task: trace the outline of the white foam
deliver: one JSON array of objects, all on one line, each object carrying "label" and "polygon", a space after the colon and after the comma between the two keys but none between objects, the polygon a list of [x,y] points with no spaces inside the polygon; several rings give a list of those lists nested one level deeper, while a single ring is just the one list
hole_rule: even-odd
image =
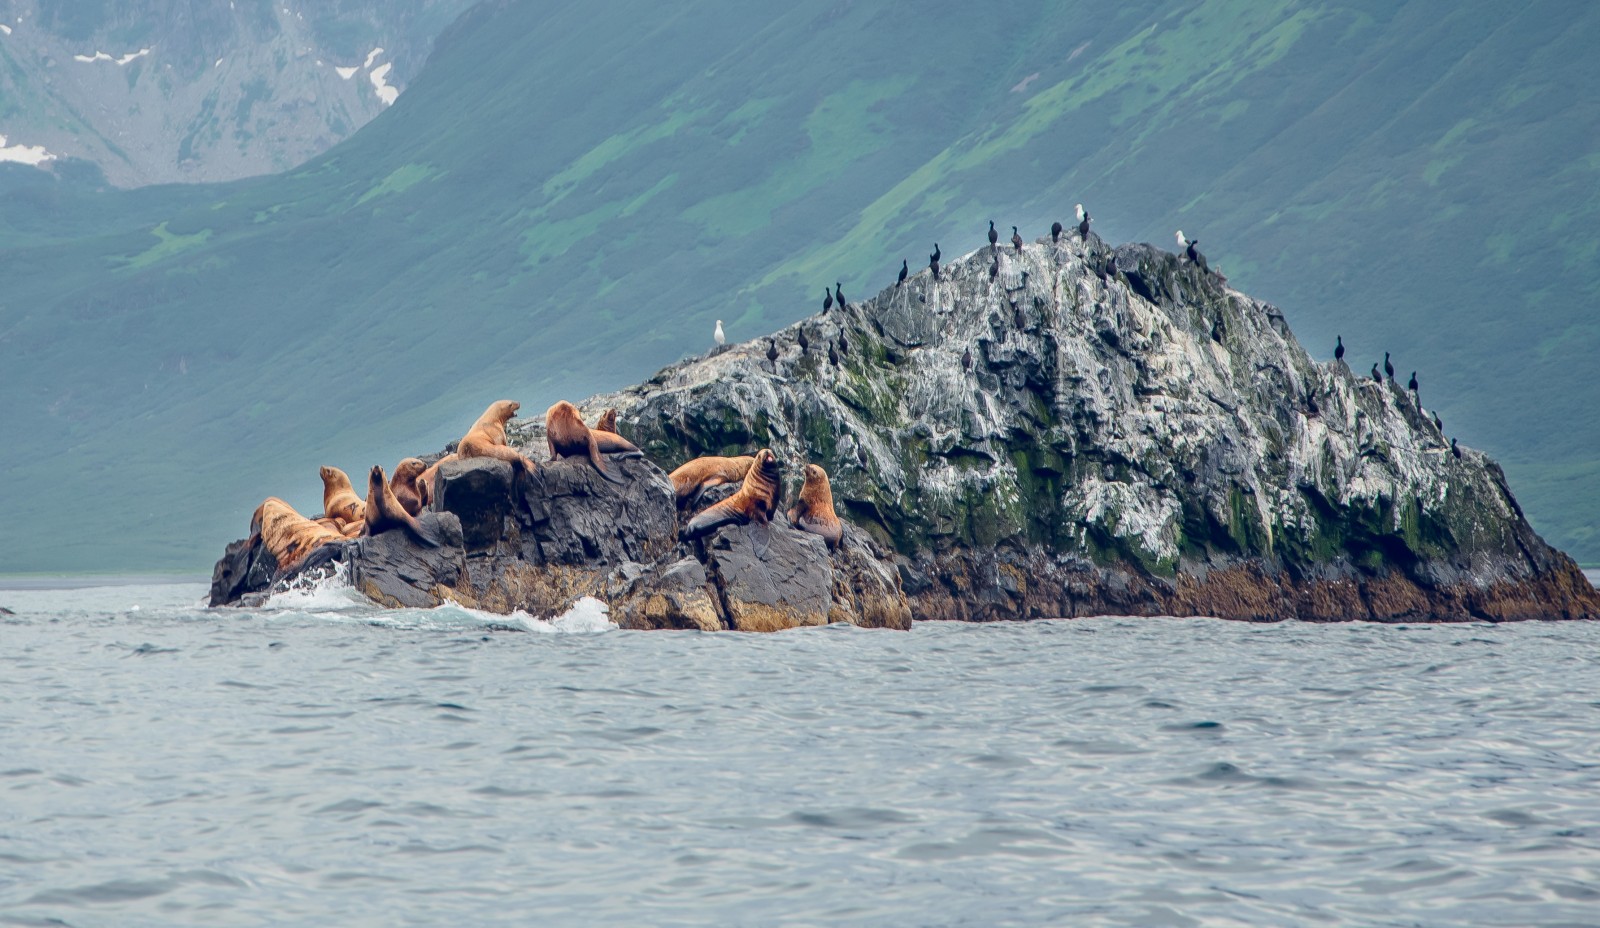
[{"label": "white foam", "polygon": [[316,614],[345,611],[358,608],[370,608],[373,604],[355,591],[349,580],[348,566],[342,562],[334,562],[332,574],[314,579],[300,577],[291,581],[286,589],[272,594],[263,604],[263,608]]},{"label": "white foam", "polygon": [[386,63],[368,73],[377,95],[386,105],[392,105],[400,94],[399,89],[386,84],[386,76],[392,67],[392,63]]},{"label": "white foam", "polygon": [[33,146],[19,145],[8,146],[6,136],[0,134],[0,162],[14,162],[37,166],[56,157],[42,146]]}]

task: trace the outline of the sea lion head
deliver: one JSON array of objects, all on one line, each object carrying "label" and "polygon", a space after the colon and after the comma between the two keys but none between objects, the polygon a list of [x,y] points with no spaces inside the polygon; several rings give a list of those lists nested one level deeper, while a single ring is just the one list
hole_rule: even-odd
[{"label": "sea lion head", "polygon": [[809,485],[818,484],[827,489],[829,484],[827,475],[825,471],[820,465],[813,463],[808,463],[805,467],[803,472],[805,485]]},{"label": "sea lion head", "polygon": [[773,452],[769,449],[763,448],[755,454],[754,469],[769,477],[774,476],[781,470],[781,465]]},{"label": "sea lion head", "polygon": [[348,477],[339,468],[325,465],[319,468],[319,473],[325,487],[349,486]]},{"label": "sea lion head", "polygon": [[385,482],[385,475],[383,470],[380,465],[374,465],[369,474],[369,493],[378,493]]},{"label": "sea lion head", "polygon": [[520,408],[520,402],[508,400],[500,400],[490,405],[488,412],[492,414],[502,422],[508,421],[516,415]]},{"label": "sea lion head", "polygon": [[409,457],[398,462],[393,476],[397,482],[410,482],[426,470],[426,466],[419,458]]}]

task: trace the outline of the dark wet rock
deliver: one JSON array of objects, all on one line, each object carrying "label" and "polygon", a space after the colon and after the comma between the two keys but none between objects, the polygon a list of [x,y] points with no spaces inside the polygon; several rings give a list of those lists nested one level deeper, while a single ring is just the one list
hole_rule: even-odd
[{"label": "dark wet rock", "polygon": [[267,591],[278,572],[278,563],[270,551],[262,544],[251,545],[247,538],[228,544],[223,556],[215,565],[209,593],[209,605],[214,606],[236,603],[249,594],[261,594]]},{"label": "dark wet rock", "polygon": [[703,546],[709,576],[719,591],[730,628],[742,631],[773,631],[802,626],[828,624],[834,611],[832,561],[822,537],[794,529],[782,516],[767,525],[727,526],[706,539]]},{"label": "dark wet rock", "polygon": [[373,601],[392,608],[427,608],[458,599],[457,590],[463,586],[466,574],[466,554],[464,548],[462,523],[454,513],[429,511],[418,517],[422,527],[442,542],[436,547],[427,547],[416,543],[406,530],[391,530],[376,536],[363,537],[348,545],[344,555],[352,585]]}]

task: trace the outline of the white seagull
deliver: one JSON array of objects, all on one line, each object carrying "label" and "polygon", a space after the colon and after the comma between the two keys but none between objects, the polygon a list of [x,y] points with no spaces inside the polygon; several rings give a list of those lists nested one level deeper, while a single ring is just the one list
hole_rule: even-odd
[{"label": "white seagull", "polygon": [[725,345],[726,341],[726,337],[722,326],[722,322],[719,318],[716,323],[716,327],[714,333],[714,341],[719,346]]}]

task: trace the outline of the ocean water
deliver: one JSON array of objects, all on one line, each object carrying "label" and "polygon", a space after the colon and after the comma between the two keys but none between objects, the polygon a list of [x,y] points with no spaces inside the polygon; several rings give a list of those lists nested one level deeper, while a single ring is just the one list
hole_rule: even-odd
[{"label": "ocean water", "polygon": [[187,925],[1594,925],[1600,922],[1600,623],[1420,626],[1237,624],[1206,620],[1108,618],[984,626],[926,623],[905,634],[835,626],[764,636],[618,632],[592,603],[551,624],[454,610],[377,611],[332,586],[284,596],[262,611],[204,610],[199,584],[1,590],[0,691],[0,924],[88,926]]}]

